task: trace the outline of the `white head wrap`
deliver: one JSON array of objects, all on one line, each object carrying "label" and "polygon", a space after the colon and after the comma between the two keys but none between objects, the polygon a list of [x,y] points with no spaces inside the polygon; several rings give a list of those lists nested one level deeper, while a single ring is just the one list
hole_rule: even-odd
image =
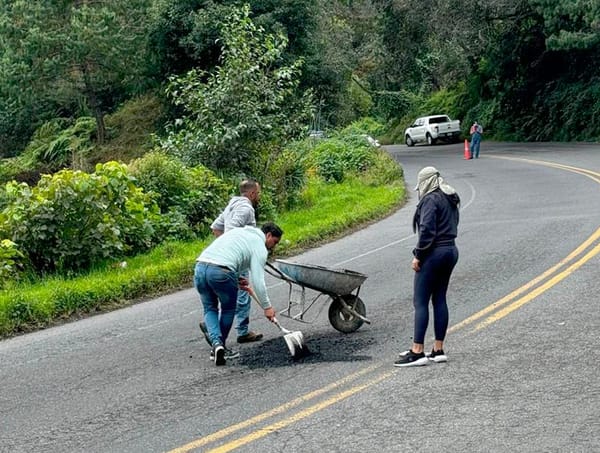
[{"label": "white head wrap", "polygon": [[434,166],[428,166],[419,171],[417,179],[417,184],[414,189],[418,191],[420,199],[429,193],[439,188],[447,195],[451,195],[456,193],[456,190],[451,186],[444,182],[444,180],[440,175],[439,171]]}]

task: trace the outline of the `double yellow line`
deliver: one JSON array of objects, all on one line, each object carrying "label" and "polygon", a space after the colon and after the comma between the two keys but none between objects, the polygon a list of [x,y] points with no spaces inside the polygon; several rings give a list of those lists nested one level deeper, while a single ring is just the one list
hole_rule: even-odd
[{"label": "double yellow line", "polygon": [[[543,293],[573,273],[600,252],[600,243],[596,243],[600,237],[600,227],[591,236],[565,258],[555,265],[526,284],[489,306],[450,328],[449,332],[455,331],[473,323],[488,315],[485,319],[477,323],[472,331],[477,331],[503,318]],[[494,156],[500,159],[512,160],[537,164],[569,171],[580,174],[589,178],[600,184],[600,173],[576,167],[556,163],[517,158]],[[520,298],[518,296],[535,287],[537,287]],[[546,280],[542,285],[535,286]],[[559,272],[564,266],[569,266]]]},{"label": "double yellow line", "polygon": [[[349,375],[333,383],[294,399],[282,405],[239,423],[226,428],[204,437],[200,438],[185,445],[170,451],[169,453],[181,453],[188,452],[214,442],[272,417],[285,413],[295,408],[327,393],[333,391],[382,367],[384,363],[379,363],[365,368]],[[296,422],[349,397],[363,390],[384,380],[392,375],[391,371],[379,375],[364,383],[342,391],[327,399],[294,414],[280,421],[271,424],[242,437],[209,451],[224,453],[254,441],[280,429]]]},{"label": "double yellow line", "polygon": [[[583,253],[587,248],[600,238],[600,227],[583,243],[563,260],[526,284],[489,306],[450,328],[449,333],[465,327],[493,312],[508,303],[514,301],[507,306],[490,315],[485,319],[477,324],[473,330],[477,331],[501,319],[535,298],[561,281],[572,273],[600,252],[600,244],[597,244],[584,255],[561,272],[556,273],[560,268],[570,263]],[[515,300],[513,300],[519,296],[554,274],[556,274],[534,290]]]},{"label": "double yellow line", "polygon": [[[310,402],[330,392],[337,391],[334,395],[284,418],[224,444],[211,450],[212,453],[225,453],[241,447],[310,416],[388,378],[393,375],[393,371],[379,372],[385,363],[378,363],[360,370],[324,387],[308,393],[270,410],[174,449],[168,453],[182,453],[201,448],[275,416],[284,414],[300,406]],[[472,331],[477,331],[501,319],[532,300],[570,275],[600,252],[600,227],[591,236],[565,258],[555,265],[526,284],[489,306],[450,328],[448,332],[453,332],[479,321]],[[521,161],[571,171],[588,177],[600,184],[600,173],[575,167],[554,163],[524,159],[504,157],[496,157],[505,159]],[[376,373],[369,380],[340,391],[344,387],[354,381],[363,378],[370,373]]]}]

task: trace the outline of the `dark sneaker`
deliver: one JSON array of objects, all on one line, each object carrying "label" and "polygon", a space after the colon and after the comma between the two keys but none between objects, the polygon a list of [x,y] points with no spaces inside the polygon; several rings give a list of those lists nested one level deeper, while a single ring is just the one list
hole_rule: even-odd
[{"label": "dark sneaker", "polygon": [[250,331],[245,335],[239,336],[237,338],[237,342],[240,343],[246,343],[258,341],[262,340],[263,336],[263,334]]},{"label": "dark sneaker", "polygon": [[235,359],[239,357],[240,355],[239,351],[236,351],[225,347],[225,359],[229,360],[230,359]]},{"label": "dark sneaker", "polygon": [[423,352],[419,353],[415,353],[411,350],[405,354],[400,356],[399,359],[394,362],[394,366],[399,367],[421,366],[429,364],[429,360]]},{"label": "dark sneaker", "polygon": [[[225,352],[224,356],[226,360],[238,358],[240,355],[239,351],[235,351],[225,347]],[[210,355],[210,360],[213,361],[215,360],[215,354],[213,350],[211,350]]]},{"label": "dark sneaker", "polygon": [[442,349],[437,351],[432,350],[431,353],[427,354],[427,358],[431,361],[438,363],[447,362],[447,357]]},{"label": "dark sneaker", "polygon": [[200,321],[199,323],[199,327],[203,334],[205,339],[208,344],[208,345],[212,347],[212,343],[211,343],[206,325],[203,321]]},{"label": "dark sneaker", "polygon": [[213,349],[213,353],[214,361],[216,366],[220,366],[225,365],[226,361],[225,356],[225,349],[222,345],[218,344]]}]

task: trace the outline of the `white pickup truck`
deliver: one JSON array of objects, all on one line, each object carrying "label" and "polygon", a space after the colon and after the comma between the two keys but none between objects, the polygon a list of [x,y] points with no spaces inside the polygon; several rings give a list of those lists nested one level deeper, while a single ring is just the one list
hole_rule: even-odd
[{"label": "white pickup truck", "polygon": [[406,129],[404,135],[406,145],[410,147],[420,142],[426,142],[430,145],[434,144],[439,140],[443,140],[449,142],[459,142],[461,133],[459,120],[452,120],[446,115],[435,115],[417,118],[411,126]]}]

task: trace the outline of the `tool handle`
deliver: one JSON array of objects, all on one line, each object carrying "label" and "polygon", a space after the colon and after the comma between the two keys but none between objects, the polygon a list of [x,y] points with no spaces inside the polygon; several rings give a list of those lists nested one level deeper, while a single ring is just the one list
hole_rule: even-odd
[{"label": "tool handle", "polygon": [[[247,291],[253,300],[262,308],[262,307],[252,288],[249,285]],[[275,317],[272,322],[276,324],[282,332],[287,333],[291,332],[282,327],[279,323]]]},{"label": "tool handle", "polygon": [[[275,316],[272,321],[284,334],[288,334],[293,332],[283,327],[279,322]],[[253,300],[260,305],[260,304],[254,292],[251,287],[248,287],[248,292]]]},{"label": "tool handle", "polygon": [[274,317],[272,322],[285,334],[293,333],[291,331],[287,329],[282,326],[281,325],[278,321],[276,317]]}]

